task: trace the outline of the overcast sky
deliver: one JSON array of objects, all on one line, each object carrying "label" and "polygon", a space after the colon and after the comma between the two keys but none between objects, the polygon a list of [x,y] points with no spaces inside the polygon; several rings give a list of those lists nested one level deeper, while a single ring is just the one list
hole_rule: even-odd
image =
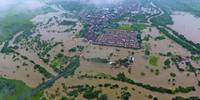
[{"label": "overcast sky", "polygon": [[90,0],[91,3],[98,4],[114,4],[119,2],[123,0]]},{"label": "overcast sky", "polygon": [[[32,9],[44,6],[45,4],[40,2],[43,0],[0,0],[0,11],[4,11],[5,9],[12,8],[19,8]],[[123,0],[83,0],[81,1],[86,1],[87,4],[87,2],[90,3],[88,2],[98,5],[113,4],[117,3]],[[49,0],[45,0],[47,1]],[[53,1],[55,0],[51,0]]]},{"label": "overcast sky", "polygon": [[14,8],[12,7],[17,8],[15,7],[19,8],[34,9],[39,7],[44,6],[44,3],[42,3],[38,0],[0,0],[0,10],[4,10],[10,8]]}]

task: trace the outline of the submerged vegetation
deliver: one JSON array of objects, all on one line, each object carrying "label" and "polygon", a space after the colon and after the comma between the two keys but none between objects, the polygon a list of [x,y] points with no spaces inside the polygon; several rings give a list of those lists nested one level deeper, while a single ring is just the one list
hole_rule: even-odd
[{"label": "submerged vegetation", "polygon": [[[199,44],[195,44],[192,42],[188,42],[188,40],[187,39],[179,38],[182,36],[177,36],[179,37],[172,35],[173,34],[169,33],[169,31],[168,31],[164,28],[157,28],[161,31],[160,32],[164,34],[168,37],[173,40],[180,45],[185,48],[193,54],[200,54],[200,49],[198,45]],[[176,33],[174,34],[178,35],[180,34]]]},{"label": "submerged vegetation", "polygon": [[27,86],[24,82],[15,80],[11,80],[3,78],[0,78],[0,99],[2,100],[6,99],[7,100],[14,100],[18,99],[18,97],[24,93],[25,93],[31,90],[31,88]]},{"label": "submerged vegetation", "polygon": [[[164,93],[171,94],[184,93],[188,93],[193,91],[197,91],[196,90],[194,86],[184,87],[180,86],[173,89],[161,87],[152,86],[148,84],[144,84],[139,82],[133,81],[135,80],[130,79],[127,77],[126,76],[124,73],[120,73],[115,77],[110,76],[106,77],[104,75],[104,79],[109,79],[117,81],[121,81],[122,82],[127,83],[141,87],[154,92]],[[88,75],[84,75],[79,78],[97,78],[100,76],[92,76]]]},{"label": "submerged vegetation", "polygon": [[[128,100],[138,94],[146,95],[144,98],[156,100],[160,97],[153,97],[154,93],[161,95],[169,95],[170,98],[175,97],[171,100],[199,100],[199,97],[194,97],[190,94],[196,93],[200,82],[198,78],[200,70],[198,67],[200,59],[200,44],[188,40],[182,35],[167,26],[174,23],[170,15],[174,10],[191,12],[197,16],[200,16],[198,8],[200,8],[196,3],[193,7],[187,5],[200,2],[199,1],[173,0],[166,1],[161,0],[138,0],[130,4],[123,2],[115,8],[115,6],[109,7],[112,3],[101,9],[101,5],[97,8],[95,4],[85,3],[81,0],[69,1],[61,0],[57,1],[53,1],[46,4],[51,6],[57,12],[44,15],[45,19],[48,15],[47,22],[39,21],[33,26],[31,19],[37,15],[52,11],[51,8],[46,7],[27,11],[25,8],[22,12],[18,10],[10,12],[4,17],[0,17],[0,44],[3,43],[1,53],[3,69],[1,76],[12,78],[12,75],[26,75],[27,79],[23,80],[28,83],[35,80],[37,76],[30,76],[30,74],[39,74],[37,82],[35,88],[31,88],[21,81],[0,78],[0,99],[13,100],[21,98],[25,98],[29,100],[51,100],[58,99],[63,100],[88,99],[107,100],[111,98],[124,100]],[[142,47],[138,49],[127,49],[115,47],[103,46],[95,46],[91,43],[95,41],[89,41],[83,37],[88,37],[93,40],[93,37],[102,35],[105,29],[114,29],[130,31],[135,31],[137,36],[137,40]],[[113,44],[120,42],[119,44],[134,45],[136,40],[128,40],[131,44],[125,43],[129,37],[119,41],[116,37],[108,36],[107,39],[114,40]],[[198,81],[196,85],[186,82],[184,86],[180,84],[186,81],[178,78],[181,77],[195,78],[191,82]],[[176,47],[177,43],[188,50],[183,49],[184,53],[190,51],[191,53],[185,54],[179,53],[180,47]],[[166,83],[157,85],[157,79],[167,77],[166,81],[161,80]],[[152,4],[150,4],[150,1],[163,10],[163,14]],[[176,96],[175,94],[180,95],[189,94],[189,98]],[[12,74],[3,72],[11,69]],[[79,20],[70,20],[69,16],[74,18]],[[8,61],[4,62],[4,60],[11,60],[12,64]],[[69,26],[74,28],[64,29]],[[145,36],[142,42],[143,32]],[[179,70],[174,72],[175,67]],[[146,80],[149,76],[151,81]],[[21,33],[19,35],[13,36],[17,33]],[[159,30],[154,31],[154,27]],[[149,31],[143,30],[149,28]],[[175,43],[170,41],[171,38]],[[16,70],[11,67],[15,66]],[[128,2],[133,0],[125,0]],[[163,42],[161,44],[155,42]],[[126,37],[122,35],[121,38]],[[148,92],[146,94],[143,90]],[[174,1],[177,5],[173,4]],[[177,50],[171,50],[174,49],[178,48]],[[73,42],[77,40],[75,44]],[[109,74],[104,74],[104,72]]]},{"label": "submerged vegetation", "polygon": [[66,65],[68,62],[69,57],[68,59],[68,57],[60,53],[59,54],[55,56],[53,60],[51,62],[50,66],[55,70],[56,70],[60,69],[64,67],[63,65]]}]

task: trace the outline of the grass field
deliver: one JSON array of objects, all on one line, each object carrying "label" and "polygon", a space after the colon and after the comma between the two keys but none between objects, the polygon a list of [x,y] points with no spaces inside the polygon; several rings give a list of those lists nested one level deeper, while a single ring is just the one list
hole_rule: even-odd
[{"label": "grass field", "polygon": [[44,93],[44,91],[41,91],[36,94],[28,98],[28,100],[40,100]]},{"label": "grass field", "polygon": [[68,57],[62,54],[58,54],[51,62],[50,66],[56,69],[58,69],[63,65],[68,63],[68,59],[70,59]]},{"label": "grass field", "polygon": [[141,23],[134,23],[131,25],[123,24],[118,26],[118,27],[115,28],[117,29],[130,31],[138,31],[143,30],[148,26]]},{"label": "grass field", "polygon": [[28,31],[26,32],[30,31],[30,29],[34,26],[31,21],[31,16],[24,15],[20,14],[21,15],[17,14],[8,14],[10,15],[6,15],[3,19],[0,19],[0,31],[1,29],[0,37],[0,41],[4,41],[8,39],[12,38],[12,36],[18,32],[23,31]]},{"label": "grass field", "polygon": [[149,64],[154,66],[158,66],[158,64],[159,58],[155,56],[150,56],[149,59]]}]

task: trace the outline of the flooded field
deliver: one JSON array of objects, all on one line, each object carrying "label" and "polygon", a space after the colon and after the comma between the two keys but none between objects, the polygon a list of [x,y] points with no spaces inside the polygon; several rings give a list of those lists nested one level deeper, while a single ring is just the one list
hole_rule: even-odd
[{"label": "flooded field", "polygon": [[[164,35],[164,34],[159,33],[158,29],[154,27],[152,27],[150,33],[148,29],[143,31],[142,34],[142,38],[146,37],[144,36],[150,35],[150,37],[149,41],[143,42],[148,46],[146,47],[150,48],[153,53],[165,53],[170,52],[180,55],[185,56],[189,56],[191,55],[186,49],[182,47],[178,44],[173,41],[165,36]],[[163,36],[166,38],[162,40],[155,40],[156,37],[160,37],[158,36]]]},{"label": "flooded field", "polygon": [[[173,86],[167,82],[168,77],[170,78],[168,74],[169,74],[170,71],[176,71],[175,67],[171,69],[166,71],[161,72],[162,74],[158,76],[153,75],[148,73],[146,68],[141,66],[136,67],[136,65],[133,69],[133,71],[131,74],[127,73],[129,71],[125,68],[123,68],[113,69],[112,66],[103,64],[98,64],[85,61],[81,61],[81,66],[78,68],[73,76],[67,78],[62,78],[57,81],[56,82],[51,88],[45,90],[45,92],[49,95],[57,93],[55,92],[59,87],[59,95],[56,96],[55,99],[60,99],[61,97],[66,95],[63,91],[62,85],[63,83],[67,86],[83,85],[87,84],[91,86],[98,86],[99,84],[110,83],[114,84],[118,84],[120,88],[119,89],[101,88],[102,92],[108,95],[109,100],[117,99],[118,96],[120,96],[120,92],[122,87],[128,87],[128,91],[132,94],[131,95],[130,99],[139,99],[144,100],[149,99],[148,96],[151,95],[158,98],[158,100],[169,100],[176,96],[181,96],[185,97],[190,96],[197,96],[200,92],[199,90],[192,92],[188,94],[182,94],[182,93],[174,95],[157,93],[158,92],[152,92],[143,88],[132,85],[125,83],[122,82],[105,79],[79,79],[78,77],[82,75],[88,74],[89,75],[96,75],[102,73],[108,74],[109,75],[116,76],[119,72],[123,72],[131,78],[139,82],[145,82],[155,86],[163,86],[171,88],[175,87],[177,86]],[[194,80],[189,81],[191,82],[185,80],[186,76],[186,73],[179,73],[178,75],[177,73],[176,83],[178,87],[178,85],[185,86],[189,86],[193,84],[194,84]],[[142,70],[145,72],[147,72],[145,76],[137,75]],[[83,95],[79,95],[76,99],[83,100],[87,100],[81,96]],[[194,79],[193,75],[189,76],[191,77],[187,77],[187,79]],[[134,89],[134,90],[131,89],[135,88]]]},{"label": "flooded field", "polygon": [[32,64],[26,61],[23,61],[23,59],[19,59],[18,56],[13,62],[13,55],[9,55],[9,56],[1,54],[0,55],[0,66],[1,64],[0,71],[0,75],[1,77],[5,77],[9,79],[13,79],[22,80],[29,86],[35,88],[33,87],[37,87],[41,82],[42,84],[42,80],[43,76],[34,69]]},{"label": "flooded field", "polygon": [[169,27],[173,29],[183,35],[188,39],[191,40],[196,43],[200,43],[200,38],[199,40],[200,34],[200,19],[199,17],[195,17],[195,16],[189,13],[181,12],[174,12],[171,16],[173,20],[174,24],[173,25],[169,25]]},{"label": "flooded field", "polygon": [[[101,100],[102,95],[109,100],[171,100],[178,96],[185,97],[200,96],[200,59],[198,45],[192,46],[186,41],[179,40],[173,33],[175,34],[174,30],[186,37],[187,39],[200,44],[200,18],[196,17],[189,13],[181,12],[173,12],[171,16],[173,20],[174,24],[168,26],[162,25],[169,20],[160,20],[161,17],[165,18],[167,13],[160,8],[156,6],[155,1],[147,0],[150,4],[145,3],[145,1],[140,3],[140,0],[129,0],[118,5],[109,7],[112,3],[108,2],[108,6],[94,7],[86,0],[81,1],[80,3],[72,1],[61,1],[57,2],[53,0],[29,0],[21,4],[30,6],[26,8],[30,11],[44,7],[44,10],[27,20],[30,24],[34,24],[30,29],[10,32],[14,34],[7,41],[3,41],[0,44],[0,98],[7,96],[14,96],[19,99],[42,100]],[[15,89],[23,85],[13,84],[12,80],[24,82],[30,89],[19,94]],[[102,43],[98,45],[96,43],[102,34],[109,34]],[[137,33],[132,40],[121,34],[133,33]],[[135,42],[138,48],[126,48],[128,44],[134,46]],[[120,38],[125,38],[117,42],[119,36],[113,33],[120,34]],[[118,47],[107,45],[117,43]],[[124,31],[112,31],[116,28]],[[10,80],[8,84],[3,78]],[[19,8],[25,10],[24,6]],[[124,47],[119,47],[119,45],[124,45]],[[143,2],[146,5],[142,7]],[[19,24],[10,24],[14,26]],[[108,33],[106,30],[112,30]],[[24,0],[19,0],[19,3]],[[110,0],[113,2],[116,0]],[[85,1],[88,3],[82,3]],[[7,92],[9,88],[9,94]]]},{"label": "flooded field", "polygon": [[[19,52],[20,56],[15,55],[17,54],[11,54],[7,55],[3,54],[0,54],[0,66],[1,64],[0,71],[0,76],[5,77],[9,79],[15,79],[24,81],[27,85],[34,88],[36,87],[44,81],[44,76],[40,73],[34,69],[34,65],[29,61],[35,61],[33,62],[42,66],[49,72],[54,75],[58,74],[50,67],[50,66],[43,62],[43,60],[39,58],[38,54],[40,50],[38,50],[30,49],[32,45],[29,45],[25,44],[29,41],[22,41],[18,43],[14,43],[15,39],[23,33],[21,32],[17,34],[9,41],[9,46],[18,46],[19,48],[14,51]],[[64,46],[65,47],[63,47],[59,45],[54,48],[48,52],[51,56],[51,61],[54,57],[54,56],[61,52],[59,51],[64,48],[67,51],[71,48],[75,46],[74,33],[75,33],[79,32],[82,28],[80,22],[77,22],[77,19],[69,18],[64,18],[63,15],[64,12],[60,11],[62,12],[53,12],[41,15],[39,15],[32,19],[33,23],[37,25],[35,33],[30,37],[28,37],[29,40],[33,40],[35,39],[33,38],[39,34],[43,35],[41,37],[41,41],[47,41],[47,42],[52,40],[52,42],[63,42]],[[49,21],[49,19],[53,18],[56,17],[60,21],[66,20],[68,21],[72,21],[76,22],[76,25],[72,27],[73,26],[60,25],[54,20]],[[65,32],[63,31],[70,28],[73,28],[73,31]],[[25,60],[21,58],[21,56],[25,56],[29,60]],[[32,46],[33,45],[38,44],[33,42]],[[2,48],[2,44],[0,48]],[[40,25],[37,24],[40,23]]]},{"label": "flooded field", "polygon": [[[130,100],[136,99],[143,100],[152,99],[154,96],[160,100],[169,100],[176,96],[197,96],[200,94],[200,90],[197,85],[200,74],[196,75],[192,72],[179,70],[174,62],[172,62],[171,57],[173,56],[177,56],[185,58],[192,56],[187,50],[173,41],[163,34],[159,32],[157,28],[153,27],[149,27],[141,32],[141,36],[143,40],[141,49],[130,49],[98,45],[94,45],[83,38],[77,38],[76,35],[82,30],[83,26],[78,19],[70,18],[66,18],[65,14],[68,14],[62,11],[58,11],[36,16],[32,21],[36,26],[35,32],[29,38],[14,44],[15,39],[22,34],[20,32],[9,41],[9,46],[19,46],[15,51],[21,55],[20,57],[13,54],[8,55],[0,54],[0,76],[10,79],[15,79],[24,81],[29,87],[36,87],[49,78],[44,78],[44,75],[36,70],[35,65],[29,61],[34,61],[34,63],[41,65],[44,70],[55,76],[59,74],[50,64],[54,60],[55,56],[61,53],[65,56],[69,57],[78,56],[80,60],[80,65],[74,73],[74,74],[66,78],[61,78],[55,81],[55,83],[50,87],[44,90],[44,96],[46,96],[48,100],[52,100],[52,96],[55,100],[59,100],[62,96],[66,96],[66,92],[62,86],[62,84],[66,84],[67,86],[82,85],[88,84],[90,86],[97,86],[100,84],[110,83],[119,85],[119,89],[99,88],[104,94],[107,94],[110,100],[116,100],[121,96],[122,88],[127,87],[127,91],[131,92]],[[130,79],[140,83],[150,85],[150,86],[161,87],[169,89],[173,89],[181,86],[186,87],[193,86],[197,89],[187,94],[182,93],[178,93],[174,95],[165,93],[153,92],[140,86],[138,86],[124,82],[108,79],[80,79],[79,77],[86,74],[89,75],[106,74],[114,77],[122,72]],[[197,38],[200,36],[198,33],[200,29],[200,24],[194,16],[185,13],[176,12],[172,16],[176,23],[170,27],[181,33],[188,38],[190,38],[196,42],[200,42]],[[128,66],[123,65],[120,61],[124,59],[130,59],[130,57],[135,58],[133,62],[128,61]],[[193,24],[184,25],[184,23],[190,23],[185,20],[181,21],[185,18],[192,18]],[[96,58],[105,60],[109,61],[105,63],[89,60]],[[187,67],[183,60],[183,63],[178,63],[182,69],[186,69]],[[200,64],[197,60],[197,62],[191,61],[191,62],[197,69]],[[79,100],[84,100],[83,94],[79,94],[76,99]],[[156,58],[155,65],[151,64],[151,58]],[[170,67],[165,64],[166,60],[170,60]],[[82,46],[83,50],[77,51],[78,46]],[[60,25],[64,21],[71,25]],[[44,55],[40,56],[41,51],[46,50]],[[182,31],[182,27],[190,27],[186,30]],[[43,61],[48,54],[48,62]],[[75,47],[75,51],[70,53],[70,50]],[[171,56],[163,56],[170,52]],[[26,56],[28,60],[24,60],[22,56]],[[60,44],[53,46],[55,42]],[[195,24],[195,28],[191,26]],[[149,50],[149,54],[145,53]],[[67,63],[64,66],[66,69]],[[183,25],[179,25],[181,22]],[[112,63],[120,62],[116,64]],[[51,47],[49,50],[48,46]]]}]

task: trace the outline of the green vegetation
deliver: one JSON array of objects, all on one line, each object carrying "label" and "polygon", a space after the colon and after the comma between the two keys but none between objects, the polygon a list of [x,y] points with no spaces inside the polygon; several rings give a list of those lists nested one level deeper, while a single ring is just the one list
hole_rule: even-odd
[{"label": "green vegetation", "polygon": [[69,53],[70,52],[83,51],[84,50],[84,46],[79,45],[76,47],[72,47],[74,48],[69,49]]},{"label": "green vegetation", "polygon": [[60,23],[58,24],[61,25],[66,25],[71,26],[69,25],[74,26],[76,25],[76,22],[72,21],[69,21],[65,20]]},{"label": "green vegetation", "polygon": [[35,69],[45,76],[47,78],[53,77],[52,76],[52,74],[48,72],[45,68],[38,64],[37,63],[34,67],[34,69]]},{"label": "green vegetation", "polygon": [[145,55],[149,56],[150,54],[150,52],[147,48],[145,51]]},{"label": "green vegetation", "polygon": [[109,62],[109,60],[108,59],[100,58],[86,58],[87,61],[99,63],[105,63],[105,64]]},{"label": "green vegetation", "polygon": [[38,34],[37,36],[32,39],[31,37],[30,40],[32,41],[26,41],[26,44],[29,44],[28,47],[29,48],[35,51],[37,51],[37,54],[40,59],[43,60],[44,63],[48,64],[49,62],[49,58],[47,57],[47,53],[53,48],[60,44],[62,44],[62,42],[58,42],[54,43],[48,41],[42,40],[41,39],[41,34]]},{"label": "green vegetation", "polygon": [[21,35],[17,36],[13,42],[14,43],[18,43],[22,41],[27,41],[28,39],[28,35],[26,34],[19,34]]},{"label": "green vegetation", "polygon": [[170,59],[168,59],[164,61],[164,65],[166,66],[170,66],[171,62]]},{"label": "green vegetation", "polygon": [[154,66],[158,66],[158,62],[159,58],[155,56],[150,56],[149,59],[149,64],[153,65]]},{"label": "green vegetation", "polygon": [[147,21],[146,15],[147,17],[148,15],[147,14],[143,14],[139,13],[140,14],[134,14],[128,13],[124,15],[123,15],[112,20],[114,22],[126,21],[128,16],[129,20],[127,21],[131,22],[136,23],[134,22],[141,23],[146,23]]},{"label": "green vegetation", "polygon": [[126,57],[128,58],[123,58],[122,60],[122,58],[115,61],[112,65],[118,65],[122,66],[127,67],[132,63],[133,63],[132,58]]},{"label": "green vegetation", "polygon": [[28,98],[28,100],[41,100],[39,99],[43,100],[45,98],[41,99],[42,95],[43,97],[44,91],[41,91],[36,94]]},{"label": "green vegetation", "polygon": [[63,68],[63,65],[66,65],[68,62],[69,57],[68,59],[68,57],[60,53],[59,54],[55,56],[53,60],[51,61],[50,66],[55,70],[57,70]]},{"label": "green vegetation", "polygon": [[137,21],[138,22],[145,22],[143,23],[147,22],[147,18],[145,17],[148,15],[144,14],[133,14],[130,18],[133,22]]},{"label": "green vegetation", "polygon": [[194,86],[183,88],[185,87],[180,86],[174,89],[170,89],[161,87],[156,87],[146,84],[135,82],[135,81],[130,79],[126,77],[124,73],[119,73],[115,79],[115,77],[111,78],[114,80],[118,80],[124,82],[130,83],[131,84],[136,85],[140,87],[142,87],[149,90],[156,92],[165,93],[171,94],[182,93],[187,93],[193,91],[195,91],[195,87]]},{"label": "green vegetation", "polygon": [[162,40],[166,39],[165,36],[159,36],[155,37],[155,40]]},{"label": "green vegetation", "polygon": [[48,72],[45,68],[38,64],[37,64],[33,61],[28,59],[28,57],[21,55],[20,54],[20,53],[14,51],[15,48],[13,47],[8,47],[8,42],[5,42],[5,43],[1,51],[1,53],[10,54],[8,53],[13,53],[19,55],[22,59],[27,60],[31,63],[34,64],[34,69],[41,73],[43,75],[47,78],[50,78],[52,76],[51,73]]},{"label": "green vegetation", "polygon": [[195,61],[199,61],[200,60],[200,56],[198,55],[195,55],[191,56],[191,59]]},{"label": "green vegetation", "polygon": [[19,9],[17,8],[14,9],[12,8],[6,11],[6,14],[2,15],[1,14],[0,21],[0,32],[1,30],[0,39],[0,43],[7,40],[11,39],[15,34],[22,31],[23,32],[25,33],[23,34],[32,34],[31,29],[35,27],[32,23],[31,20],[31,19],[37,15],[45,13],[50,11],[54,11],[53,10],[47,7],[43,7],[45,8],[36,9],[31,11],[23,9],[19,10],[20,8]]},{"label": "green vegetation", "polygon": [[152,36],[148,34],[149,35],[144,35],[146,36],[142,39],[145,41],[149,41],[150,39],[151,37],[152,39]]},{"label": "green vegetation", "polygon": [[[70,57],[69,62],[70,62],[65,69],[62,70],[58,73],[63,74],[67,74],[63,76],[67,76],[70,72],[72,75],[72,72],[73,74],[77,67],[78,68],[80,65],[80,61],[78,57],[76,56],[72,57]],[[67,73],[65,73],[66,71],[70,71]]]},{"label": "green vegetation", "polygon": [[77,97],[80,93],[83,93],[83,97],[89,100],[97,98],[95,99],[97,99],[99,94],[102,92],[99,90],[95,90],[95,87],[87,85],[78,85],[76,86],[68,87],[67,90],[68,90],[67,93],[69,96]]},{"label": "green vegetation", "polygon": [[176,74],[174,73],[170,73],[171,78],[172,77],[176,77]]},{"label": "green vegetation", "polygon": [[143,30],[148,26],[141,23],[134,23],[131,25],[125,24],[119,25],[115,28],[117,29],[130,31],[139,31]]},{"label": "green vegetation", "polygon": [[[192,13],[198,16],[200,16],[199,10],[200,6],[196,4],[200,3],[200,1],[196,0],[167,0],[169,1],[161,0],[154,0],[154,3],[160,7],[164,12],[164,14],[162,16],[156,17],[152,19],[151,20],[151,21],[155,27],[156,26],[160,31],[160,32],[164,34],[168,37],[173,40],[180,45],[185,48],[193,54],[200,54],[200,45],[198,44],[193,43],[193,42],[188,40],[182,35],[168,27],[165,25],[172,24],[173,24],[173,22],[170,16],[171,12],[176,10],[177,11],[184,11]],[[168,33],[171,31],[173,33]],[[162,26],[164,27],[159,27]]]},{"label": "green vegetation", "polygon": [[[156,26],[159,29],[161,33],[163,33],[168,37],[176,42],[188,50],[193,54],[200,54],[200,45],[198,44],[193,43],[193,42],[188,40],[182,35],[181,35],[177,32],[168,27],[166,27],[166,25],[171,24],[173,24],[173,22],[170,16],[171,12],[176,10],[177,11],[184,11],[192,13],[198,16],[200,16],[199,10],[200,6],[197,4],[200,3],[198,0],[167,0],[169,1],[161,0],[154,0],[154,3],[160,7],[164,10],[164,15],[157,17],[153,18],[151,21],[155,27]],[[167,29],[169,30],[172,31],[173,35],[166,30]],[[166,29],[159,27],[160,26],[165,26],[166,28]]]},{"label": "green vegetation", "polygon": [[128,92],[125,92],[123,91],[121,96],[121,100],[129,100],[129,97],[132,95]]},{"label": "green vegetation", "polygon": [[166,10],[166,11],[171,13],[173,11],[182,11],[189,12],[197,16],[200,16],[200,4],[199,6],[200,1],[198,0],[166,0],[168,1],[164,0],[154,0],[154,4],[155,2],[157,6],[158,4],[160,8],[161,6],[161,8]]},{"label": "green vegetation", "polygon": [[10,53],[14,53],[15,52],[12,47],[8,47],[9,43],[8,41],[6,42],[5,43],[2,49],[1,48],[1,53],[9,54]]},{"label": "green vegetation", "polygon": [[21,14],[15,14],[13,15],[9,15],[5,16],[5,18],[0,20],[0,29],[2,32],[0,35],[0,40],[1,42],[12,38],[14,34],[18,33],[16,32],[24,31],[25,33],[29,33],[30,35],[30,31],[34,26],[31,21],[31,18],[33,17]]},{"label": "green vegetation", "polygon": [[[29,98],[31,96],[35,95],[39,97],[39,96],[43,96],[39,92],[43,91],[44,89],[50,87],[48,86],[52,86],[53,83],[58,79],[62,77],[67,77],[73,74],[77,67],[78,68],[80,65],[80,61],[78,57],[74,56],[75,57],[71,57],[69,61],[70,61],[69,65],[64,69],[59,72],[58,75],[53,77],[47,81],[41,84],[36,88],[33,89],[33,90],[26,93],[20,96],[23,98]],[[27,95],[28,93],[28,97]],[[37,94],[38,93],[40,94]]]},{"label": "green vegetation", "polygon": [[172,25],[173,23],[171,16],[166,12],[164,12],[166,13],[161,16],[157,17],[156,17],[152,19],[151,20],[152,23],[158,25],[166,26],[167,25]]},{"label": "green vegetation", "polygon": [[83,27],[81,31],[79,32],[78,37],[83,37],[88,33],[89,29],[89,25],[87,24],[83,24]]},{"label": "green vegetation", "polygon": [[[181,38],[181,36],[177,36],[179,37],[173,35],[166,30],[167,29],[161,28],[157,28],[161,31],[160,32],[164,34],[171,39],[180,45],[185,48],[193,54],[200,54],[200,48],[198,44],[195,44],[188,41],[187,39]],[[175,35],[178,35],[178,33],[173,31]]]},{"label": "green vegetation", "polygon": [[0,78],[0,99],[3,100],[17,100],[20,95],[22,95],[22,94],[27,92],[31,90],[31,88],[27,86],[24,82],[15,80],[11,80],[3,78]]},{"label": "green vegetation", "polygon": [[100,100],[108,100],[108,96],[105,94],[104,94],[100,95],[101,96],[97,99]]},{"label": "green vegetation", "polygon": [[178,96],[172,99],[173,100],[200,100],[200,97],[194,97],[194,96],[186,98]]},{"label": "green vegetation", "polygon": [[120,25],[116,28],[122,30],[126,30],[130,31],[134,29],[129,25],[123,24],[125,25]]},{"label": "green vegetation", "polygon": [[[194,86],[184,87],[180,86],[172,89],[170,88],[159,87],[148,85],[150,84],[146,84],[140,83],[126,77],[124,73],[120,73],[115,77],[113,77],[109,75],[105,76],[105,75],[102,76],[104,79],[109,79],[117,81],[121,81],[122,82],[127,83],[138,86],[139,87],[140,87],[144,88],[153,92],[165,93],[169,94],[184,93],[188,93],[193,91],[197,91],[196,90]],[[101,77],[101,76],[94,76],[84,75],[79,78],[96,78]],[[100,79],[102,78],[98,78]]]},{"label": "green vegetation", "polygon": [[83,97],[90,100],[91,99],[98,98],[99,93],[101,93],[100,89],[99,91],[96,91],[92,89],[88,89],[83,95]]}]

